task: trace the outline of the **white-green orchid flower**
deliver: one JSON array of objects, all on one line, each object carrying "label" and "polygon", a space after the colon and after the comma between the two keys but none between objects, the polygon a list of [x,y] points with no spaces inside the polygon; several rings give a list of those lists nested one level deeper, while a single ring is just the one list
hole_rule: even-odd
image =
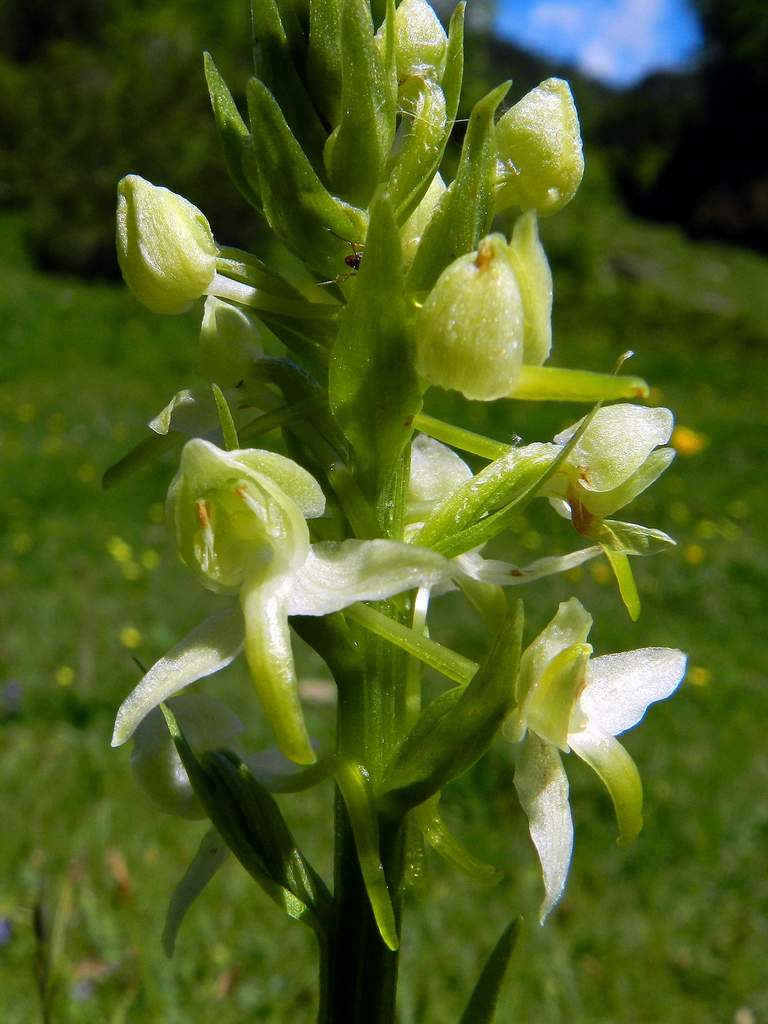
[{"label": "white-green orchid flower", "polygon": [[359,601],[380,600],[414,587],[435,585],[450,570],[446,559],[427,549],[387,540],[311,543],[306,519],[324,514],[324,493],[311,475],[291,460],[270,451],[246,450],[224,452],[208,441],[196,439],[184,445],[179,471],[168,492],[168,517],[174,529],[181,557],[209,590],[239,598],[220,609],[153,666],[118,710],[112,745],[124,743],[151,709],[188,685],[227,666],[245,648],[247,662],[266,715],[284,754],[298,764],[315,761],[300,706],[288,622],[291,615],[323,616]]},{"label": "white-green orchid flower", "polygon": [[[675,455],[674,449],[665,446],[671,435],[673,424],[673,414],[666,408],[650,408],[623,403],[599,409],[570,453],[541,490],[559,514],[570,519],[578,533],[600,544],[615,573],[623,599],[632,618],[636,619],[641,607],[627,555],[649,554],[675,544],[665,532],[634,524],[615,521],[608,517],[629,503],[656,480],[670,464]],[[553,438],[555,445],[566,445],[582,424],[582,419]]]},{"label": "white-green orchid flower", "polygon": [[[407,517],[406,538],[415,537],[428,515],[438,506],[474,477],[472,470],[451,448],[428,436],[419,433],[414,439],[411,451],[411,464],[407,502]],[[594,546],[561,556],[551,556],[540,559],[522,568],[503,561],[486,559],[475,549],[452,559],[452,578],[461,584],[468,580],[498,586],[520,585],[542,577],[571,569],[600,554],[600,547]],[[447,579],[441,589],[450,589],[453,584]]]},{"label": "white-green orchid flower", "polygon": [[664,648],[648,648],[591,659],[592,648],[586,641],[593,620],[575,597],[560,605],[556,616],[522,655],[516,687],[517,707],[504,729],[508,738],[520,742],[515,775],[515,784],[541,864],[545,893],[540,912],[542,923],[563,894],[574,844],[568,784],[560,753],[574,752],[595,770],[608,789],[616,812],[620,843],[631,842],[642,827],[642,785],[634,761],[615,737],[637,725],[651,703],[670,697],[683,678],[687,658],[681,651]]}]

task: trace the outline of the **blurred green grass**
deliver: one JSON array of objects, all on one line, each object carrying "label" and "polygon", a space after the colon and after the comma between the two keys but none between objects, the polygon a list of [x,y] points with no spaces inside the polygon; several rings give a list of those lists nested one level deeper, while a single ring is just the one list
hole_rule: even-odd
[{"label": "blurred green grass", "polygon": [[[469,846],[508,873],[498,889],[484,890],[429,856],[409,909],[403,960],[401,1012],[403,1023],[456,1020],[482,957],[508,919],[521,911],[529,922],[498,1017],[499,1022],[678,1024],[768,1020],[768,915],[765,723],[768,710],[763,628],[768,547],[763,526],[768,263],[747,251],[690,244],[677,231],[631,221],[619,210],[595,160],[584,191],[564,214],[542,227],[556,275],[556,363],[608,371],[623,350],[637,351],[631,367],[654,385],[653,401],[668,404],[704,447],[677,462],[629,511],[628,518],[668,530],[680,541],[674,554],[635,563],[645,610],[638,624],[629,623],[601,564],[527,589],[528,637],[551,617],[556,602],[575,592],[596,617],[593,640],[598,653],[649,645],[681,646],[691,654],[689,678],[673,701],[655,708],[628,742],[646,784],[646,828],[631,850],[617,850],[610,804],[595,778],[569,759],[577,842],[568,895],[544,930],[534,924],[540,886],[523,819],[513,797],[510,753],[502,742],[445,796],[446,815]],[[25,261],[18,218],[0,219],[2,367],[0,386],[0,590],[1,885],[0,1009],[7,1024],[35,1020],[33,907],[40,901],[58,921],[55,1022],[313,1020],[314,950],[305,931],[283,918],[233,863],[216,878],[185,922],[174,961],[165,961],[158,941],[167,897],[194,850],[203,826],[169,819],[155,810],[131,782],[128,751],[108,748],[114,709],[138,677],[130,655],[149,662],[199,619],[208,601],[179,566],[163,527],[161,505],[173,465],[165,463],[104,494],[98,476],[143,432],[145,423],[189,377],[196,336],[195,317],[152,318],[124,290],[38,274]],[[505,403],[488,408],[433,395],[431,410],[502,438],[545,439],[584,410]],[[329,869],[330,794],[327,788],[283,802],[307,850],[322,870]],[[543,502],[505,539],[504,552],[522,562],[572,540]],[[481,629],[449,596],[439,612],[434,633],[470,655],[480,649]],[[205,688],[225,695],[251,722],[253,743],[267,742],[245,675],[236,665]],[[329,711],[311,708],[313,731],[327,738]]]}]

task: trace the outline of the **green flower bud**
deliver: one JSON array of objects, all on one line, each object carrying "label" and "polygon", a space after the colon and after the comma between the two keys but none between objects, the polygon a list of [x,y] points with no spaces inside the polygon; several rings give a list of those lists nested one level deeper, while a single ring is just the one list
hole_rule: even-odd
[{"label": "green flower bud", "polygon": [[416,328],[418,372],[431,384],[448,389],[456,389],[470,399],[489,401],[508,395],[514,386],[523,362],[524,317],[522,296],[503,235],[493,234],[482,240],[477,251],[458,258],[443,271],[418,314]]},{"label": "green flower bud", "polygon": [[265,342],[273,340],[274,336],[262,322],[253,313],[210,294],[205,301],[200,336],[200,347],[196,370],[200,376],[223,387],[235,387],[244,379],[263,354]]},{"label": "green flower bud", "polygon": [[238,593],[246,577],[266,579],[284,573],[304,563],[309,550],[309,535],[304,515],[320,515],[324,507],[324,495],[313,477],[291,460],[268,451],[248,450],[225,452],[205,440],[195,439],[186,444],[182,452],[180,468],[168,492],[167,510],[169,522],[174,529],[181,558],[199,577],[204,586],[219,593]]},{"label": "green flower bud", "polygon": [[499,157],[496,186],[496,211],[518,204],[524,210],[535,209],[542,214],[555,213],[573,198],[583,176],[584,164],[578,117],[569,85],[564,80],[551,78],[541,83],[504,114],[495,127]]},{"label": "green flower bud", "polygon": [[152,311],[162,314],[177,314],[185,311],[193,301],[204,294],[215,276],[217,248],[207,219],[192,203],[165,188],[156,186],[137,175],[128,175],[118,183],[117,226],[117,248],[118,260],[124,279],[137,298]]},{"label": "green flower bud", "polygon": [[402,82],[410,75],[419,75],[440,80],[443,74],[447,47],[447,36],[432,7],[424,0],[403,0],[397,9],[395,17],[396,65],[398,81]]},{"label": "green flower bud", "polygon": [[430,220],[447,189],[439,171],[434,177],[426,193],[417,207],[405,222],[400,233],[404,264],[410,265],[414,258],[424,232]]}]

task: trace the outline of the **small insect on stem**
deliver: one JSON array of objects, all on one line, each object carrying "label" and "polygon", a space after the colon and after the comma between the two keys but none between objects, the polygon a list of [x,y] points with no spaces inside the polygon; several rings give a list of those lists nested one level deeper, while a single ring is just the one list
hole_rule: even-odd
[{"label": "small insect on stem", "polygon": [[364,245],[354,242],[339,235],[330,228],[325,228],[337,238],[350,246],[352,251],[344,257],[344,263],[350,268],[349,272],[342,274],[331,280],[318,282],[318,286],[337,285],[347,280],[358,272],[362,262]]}]

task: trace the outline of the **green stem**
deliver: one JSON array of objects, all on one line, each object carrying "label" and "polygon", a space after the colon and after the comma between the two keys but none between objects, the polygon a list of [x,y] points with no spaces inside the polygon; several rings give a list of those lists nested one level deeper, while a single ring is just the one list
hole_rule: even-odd
[{"label": "green stem", "polygon": [[414,427],[426,434],[448,445],[492,461],[508,453],[512,446],[482,435],[456,426],[420,412],[414,418]]},{"label": "green stem", "polygon": [[477,663],[428,638],[367,605],[358,603],[349,607],[344,612],[345,616],[379,637],[400,648],[454,681],[464,684],[469,682],[477,670]]}]

